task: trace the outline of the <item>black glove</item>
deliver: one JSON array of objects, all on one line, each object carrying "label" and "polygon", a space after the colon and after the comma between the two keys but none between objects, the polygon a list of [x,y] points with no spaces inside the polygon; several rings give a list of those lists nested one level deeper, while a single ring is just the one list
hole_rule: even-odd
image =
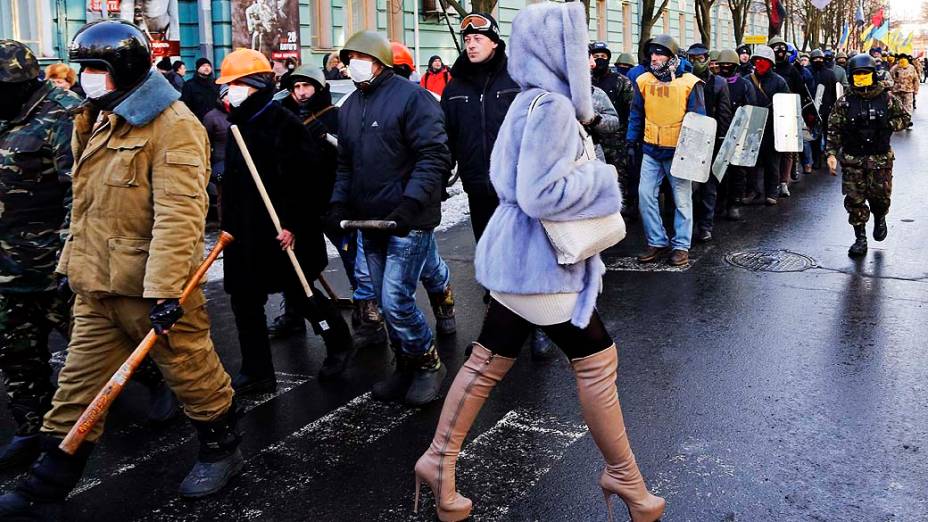
[{"label": "black glove", "polygon": [[169,298],[160,303],[154,305],[151,309],[149,316],[153,328],[157,335],[163,335],[185,314],[177,298]]},{"label": "black glove", "polygon": [[73,292],[70,286],[68,276],[64,275],[58,275],[56,283],[56,290],[59,296],[66,300],[71,300],[69,299],[73,296]]},{"label": "black glove", "polygon": [[639,146],[636,142],[629,142],[626,146],[626,151],[627,165],[631,166],[635,165],[638,156]]},{"label": "black glove", "polygon": [[394,211],[384,219],[388,221],[394,221],[396,224],[396,228],[390,231],[391,235],[402,237],[407,236],[411,230],[411,224],[413,220],[421,211],[420,204],[414,199],[407,197],[403,197],[401,202]]},{"label": "black glove", "polygon": [[333,203],[325,217],[325,226],[330,235],[341,235],[346,232],[341,227],[341,221],[346,220],[348,212],[346,204],[340,203]]}]

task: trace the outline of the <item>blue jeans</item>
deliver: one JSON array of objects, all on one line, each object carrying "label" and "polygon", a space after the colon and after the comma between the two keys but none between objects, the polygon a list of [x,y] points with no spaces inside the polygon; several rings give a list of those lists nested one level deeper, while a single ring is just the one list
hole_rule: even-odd
[{"label": "blue jeans", "polygon": [[364,250],[364,244],[361,231],[357,231],[357,242],[356,257],[354,271],[355,286],[352,298],[355,302],[360,301],[368,301],[376,299],[373,283]]},{"label": "blue jeans", "polygon": [[432,343],[432,333],[424,315],[418,308],[416,302],[416,290],[434,240],[433,231],[413,230],[405,237],[387,236],[370,234],[369,237],[363,237],[363,250],[373,283],[373,287],[387,324],[391,343],[399,348],[403,354],[411,357],[420,356],[428,351]]},{"label": "blue jeans", "polygon": [[813,162],[812,151],[812,147],[814,142],[810,142],[804,141],[803,144],[802,159],[801,163],[803,167],[810,166]]},{"label": "blue jeans", "polygon": [[[639,187],[639,206],[648,246],[665,248],[670,245],[673,249],[688,251],[690,247],[693,229],[692,181],[671,177],[670,172],[672,160],[659,161],[644,153],[642,160]],[[659,206],[659,193],[662,181],[665,177],[669,178],[672,189],[674,202],[676,208],[674,223],[674,238],[669,241],[663,224]]]},{"label": "blue jeans", "polygon": [[[433,235],[430,249],[424,265],[420,279],[428,294],[443,294],[450,283],[450,270],[438,251],[436,242]],[[355,289],[353,295],[353,300],[372,300],[376,297],[362,242],[359,230],[357,245],[357,259],[354,266],[354,273]]]}]

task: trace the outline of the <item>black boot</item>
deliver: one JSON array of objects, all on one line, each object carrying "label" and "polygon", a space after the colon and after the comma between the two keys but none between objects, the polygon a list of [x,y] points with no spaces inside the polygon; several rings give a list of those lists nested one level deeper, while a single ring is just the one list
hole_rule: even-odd
[{"label": "black boot", "polygon": [[433,344],[426,353],[415,360],[412,381],[405,397],[405,403],[415,407],[422,406],[440,398],[440,389],[448,370],[440,361],[435,345]]},{"label": "black boot", "polygon": [[183,496],[190,498],[202,497],[216,493],[226,486],[228,482],[242,470],[244,461],[239,448],[240,436],[236,430],[236,416],[234,402],[225,413],[215,420],[207,422],[190,420],[197,432],[200,446],[197,462],[182,482],[178,492]]},{"label": "black boot", "polygon": [[393,350],[395,358],[395,367],[394,372],[390,376],[374,385],[372,391],[372,397],[377,400],[384,401],[398,401],[403,399],[406,395],[412,382],[413,376],[413,364],[411,360],[400,352],[399,348],[394,345]]},{"label": "black boot", "polygon": [[868,248],[866,234],[866,229],[865,225],[855,225],[854,227],[856,239],[855,243],[849,248],[848,255],[851,257],[860,257],[866,255]]},{"label": "black boot", "polygon": [[335,315],[332,319],[328,320],[329,329],[321,333],[326,347],[326,355],[319,373],[319,379],[330,379],[344,372],[348,365],[355,350],[351,334],[346,323],[339,315]]},{"label": "black boot", "polygon": [[63,503],[80,479],[95,444],[86,442],[81,445],[72,457],[57,447],[63,440],[43,433],[40,437],[41,454],[13,491],[0,497],[0,521],[57,521],[62,519]]},{"label": "black boot", "polygon": [[384,322],[375,300],[359,300],[354,303],[355,309],[352,315],[352,323],[354,327],[354,345],[359,349],[375,345],[380,346],[386,344],[387,338]]},{"label": "black boot", "polygon": [[885,216],[878,215],[874,214],[874,220],[873,239],[878,242],[882,241],[886,238],[888,233],[888,229],[886,221]]},{"label": "black boot", "polygon": [[148,420],[155,424],[164,424],[177,417],[181,411],[179,402],[170,388],[163,379],[159,384],[153,388],[149,388],[150,395],[149,400]]},{"label": "black boot", "polygon": [[276,317],[268,327],[268,334],[270,338],[275,339],[285,338],[299,334],[305,334],[305,320],[298,312],[288,305],[286,298],[281,301],[281,314]]},{"label": "black boot", "polygon": [[242,395],[272,393],[277,390],[277,384],[276,375],[272,373],[266,376],[255,376],[239,373],[232,381],[232,386],[236,394]]},{"label": "black boot", "polygon": [[538,362],[548,361],[557,356],[558,350],[541,329],[536,328],[533,332],[530,342],[532,360]]},{"label": "black boot", "polygon": [[0,470],[25,470],[39,455],[41,451],[40,440],[40,435],[36,433],[28,435],[15,435],[10,442],[0,452]]},{"label": "black boot", "polygon": [[429,298],[436,321],[436,333],[440,336],[453,335],[456,331],[456,325],[454,305],[454,296],[450,283],[443,293],[429,294]]}]

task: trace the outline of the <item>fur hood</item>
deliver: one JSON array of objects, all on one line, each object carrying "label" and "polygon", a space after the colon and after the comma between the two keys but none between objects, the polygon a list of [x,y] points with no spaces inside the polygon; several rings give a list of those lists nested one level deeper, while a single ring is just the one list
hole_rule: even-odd
[{"label": "fur hood", "polygon": [[113,112],[125,119],[132,127],[142,127],[149,123],[153,120],[175,101],[180,98],[180,94],[166,79],[160,72],[151,71],[146,79],[120,103],[114,108]]},{"label": "fur hood", "polygon": [[582,3],[572,2],[567,4],[545,3],[532,5],[520,11],[513,22],[510,40],[511,55],[519,58],[508,62],[508,70],[513,80],[526,90],[533,87],[560,94],[570,99],[575,109],[577,120],[588,121],[594,117],[591,93],[591,82],[588,57],[588,34],[586,17]]}]

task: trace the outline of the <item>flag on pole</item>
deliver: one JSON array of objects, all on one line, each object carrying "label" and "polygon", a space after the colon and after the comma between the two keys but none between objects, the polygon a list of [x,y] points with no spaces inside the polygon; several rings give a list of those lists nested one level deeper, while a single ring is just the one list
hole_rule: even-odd
[{"label": "flag on pole", "polygon": [[864,27],[865,21],[864,14],[862,4],[858,4],[858,6],[855,15],[855,27]]},{"label": "flag on pole", "polygon": [[884,22],[884,9],[880,8],[872,15],[871,20],[871,24],[876,27],[882,26]]},{"label": "flag on pole", "polygon": [[860,41],[865,42],[871,39],[871,34],[875,28],[872,24],[870,25],[869,25],[861,32],[860,37]]},{"label": "flag on pole", "polygon": [[779,35],[784,21],[787,14],[782,0],[770,0],[769,26],[770,34]]},{"label": "flag on pole", "polygon": [[870,36],[870,38],[881,41],[882,42],[887,43],[889,32],[889,23],[890,22],[886,21],[876,29],[873,30]]},{"label": "flag on pole", "polygon": [[811,2],[816,8],[820,10],[824,10],[832,1],[833,0],[811,0]]},{"label": "flag on pole", "polygon": [[837,46],[840,49],[846,49],[848,42],[850,34],[850,29],[849,24],[845,22],[843,26],[843,30]]}]

